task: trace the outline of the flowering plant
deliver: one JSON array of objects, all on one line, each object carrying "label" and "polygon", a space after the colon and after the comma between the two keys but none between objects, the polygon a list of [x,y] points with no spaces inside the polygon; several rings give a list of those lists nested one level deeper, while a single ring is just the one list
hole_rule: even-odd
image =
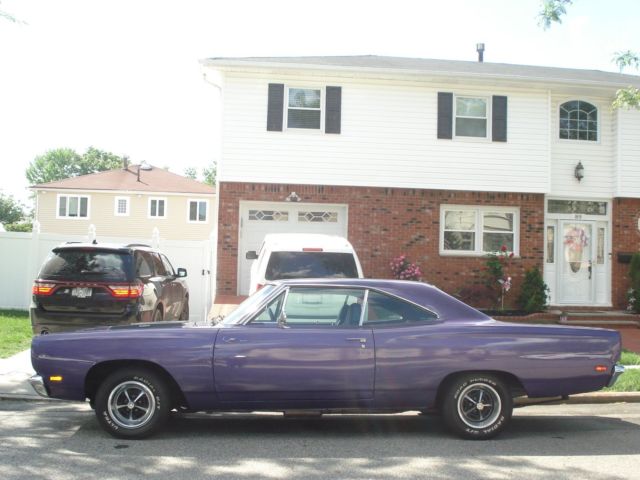
[{"label": "flowering plant", "polygon": [[408,261],[406,255],[403,254],[393,259],[390,263],[390,267],[392,274],[395,279],[420,281],[422,277],[422,273],[418,265]]},{"label": "flowering plant", "polygon": [[504,310],[504,298],[511,288],[512,284],[512,277],[505,274],[505,269],[508,267],[509,261],[514,256],[513,252],[509,252],[506,245],[502,245],[499,251],[495,253],[491,253],[487,255],[486,265],[487,285],[489,289],[495,292],[496,282],[499,286],[500,290],[496,296],[502,310]]}]

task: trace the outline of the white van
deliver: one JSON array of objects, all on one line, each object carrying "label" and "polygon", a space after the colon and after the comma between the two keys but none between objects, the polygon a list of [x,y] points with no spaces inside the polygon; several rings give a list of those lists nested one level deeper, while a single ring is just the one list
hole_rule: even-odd
[{"label": "white van", "polygon": [[267,234],[259,251],[246,251],[246,259],[253,260],[250,272],[250,295],[260,289],[267,281],[284,279],[305,278],[363,278],[362,268],[353,246],[343,237],[319,234]]}]

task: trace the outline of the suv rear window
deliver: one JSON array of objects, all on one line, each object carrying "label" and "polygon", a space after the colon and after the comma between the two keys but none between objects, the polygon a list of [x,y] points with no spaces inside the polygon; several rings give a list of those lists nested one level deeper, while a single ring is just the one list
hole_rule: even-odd
[{"label": "suv rear window", "polygon": [[353,254],[349,253],[317,252],[272,252],[266,269],[265,278],[271,280],[305,278],[358,278],[358,272]]},{"label": "suv rear window", "polygon": [[127,272],[131,271],[131,254],[110,251],[88,250],[64,250],[54,251],[42,267],[39,278],[45,280],[102,281],[112,281],[125,282],[129,281]]}]

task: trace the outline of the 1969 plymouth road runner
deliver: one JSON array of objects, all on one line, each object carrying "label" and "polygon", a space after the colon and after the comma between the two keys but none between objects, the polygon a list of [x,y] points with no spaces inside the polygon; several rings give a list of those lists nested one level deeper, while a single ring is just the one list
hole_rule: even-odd
[{"label": "1969 plymouth road runner", "polygon": [[449,429],[464,438],[483,439],[494,437],[509,424],[515,397],[554,397],[598,390],[613,383],[623,370],[618,364],[621,347],[620,333],[604,329],[512,324],[496,321],[428,284],[412,282],[358,279],[284,281],[264,286],[224,319],[212,326],[193,326],[179,322],[109,327],[35,337],[32,346],[32,363],[37,374],[30,381],[39,394],[67,400],[89,401],[102,427],[116,437],[141,438],[157,431],[172,409],[188,411],[269,411],[329,413],[340,412],[386,413],[413,410],[439,412]]}]

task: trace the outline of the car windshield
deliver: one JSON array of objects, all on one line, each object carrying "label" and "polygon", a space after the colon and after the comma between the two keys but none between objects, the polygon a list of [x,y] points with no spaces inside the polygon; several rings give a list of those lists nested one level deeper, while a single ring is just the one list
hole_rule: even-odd
[{"label": "car windshield", "polygon": [[65,250],[53,251],[50,257],[45,261],[38,278],[45,280],[102,281],[113,281],[124,282],[128,281],[127,274],[131,266],[131,256],[125,253],[109,251],[89,250]]},{"label": "car windshield", "polygon": [[265,274],[265,279],[270,280],[306,278],[358,278],[358,273],[353,253],[319,252],[273,252],[270,257]]},{"label": "car windshield", "polygon": [[246,315],[257,311],[258,306],[263,302],[263,300],[269,296],[275,287],[274,285],[265,285],[263,288],[256,292],[239,305],[235,310],[224,318],[220,323],[222,325],[234,325]]}]

